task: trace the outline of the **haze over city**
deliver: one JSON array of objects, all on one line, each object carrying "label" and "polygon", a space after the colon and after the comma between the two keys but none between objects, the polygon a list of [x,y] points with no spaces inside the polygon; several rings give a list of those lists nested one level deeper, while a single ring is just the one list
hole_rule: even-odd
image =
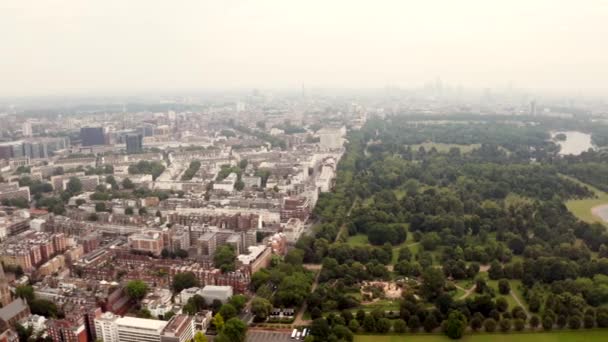
[{"label": "haze over city", "polygon": [[311,88],[374,88],[388,86],[414,87],[439,77],[450,84],[479,89],[510,85],[514,87],[534,91],[574,92],[602,96],[608,89],[608,45],[604,43],[608,33],[608,2],[599,0],[579,1],[507,1],[288,1],[157,1],[5,0],[0,3],[0,77],[0,96],[124,94],[152,91],[192,91],[209,89],[298,88],[303,84]]},{"label": "haze over city", "polygon": [[216,0],[0,0],[0,342],[452,342],[608,342],[608,13],[608,1],[498,1]]}]

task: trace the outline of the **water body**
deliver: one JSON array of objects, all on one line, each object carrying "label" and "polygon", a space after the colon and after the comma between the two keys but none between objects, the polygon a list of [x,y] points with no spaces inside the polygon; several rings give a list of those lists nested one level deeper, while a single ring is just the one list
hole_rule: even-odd
[{"label": "water body", "polygon": [[565,141],[555,141],[561,148],[560,155],[578,155],[586,151],[590,148],[594,148],[594,147],[591,141],[591,135],[589,134],[577,131],[558,131],[550,133],[553,139],[556,135],[560,133],[565,134],[567,138]]}]

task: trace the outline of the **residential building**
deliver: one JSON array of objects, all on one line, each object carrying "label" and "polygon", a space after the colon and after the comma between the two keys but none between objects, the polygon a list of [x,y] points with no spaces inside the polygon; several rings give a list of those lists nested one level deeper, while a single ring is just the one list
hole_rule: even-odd
[{"label": "residential building", "polygon": [[30,316],[30,311],[29,307],[27,303],[23,298],[17,298],[11,302],[7,305],[0,308],[0,319],[7,323],[9,326],[13,326],[20,321]]},{"label": "residential building", "polygon": [[129,247],[134,250],[142,252],[151,253],[156,256],[160,255],[164,247],[163,234],[159,231],[155,231],[151,230],[140,234],[134,234],[128,237]]},{"label": "residential building", "polygon": [[176,315],[171,318],[164,329],[161,334],[161,342],[190,342],[194,337],[194,322],[191,316],[181,314],[180,315]]},{"label": "residential building", "polygon": [[12,299],[11,294],[8,283],[8,281],[4,272],[2,265],[0,263],[0,304],[3,308],[4,307],[11,303]]}]

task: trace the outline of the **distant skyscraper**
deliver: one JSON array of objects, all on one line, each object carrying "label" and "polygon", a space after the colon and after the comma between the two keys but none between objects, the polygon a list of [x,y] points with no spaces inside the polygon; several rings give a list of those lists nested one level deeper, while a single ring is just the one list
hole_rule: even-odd
[{"label": "distant skyscraper", "polygon": [[12,302],[11,293],[9,289],[8,282],[6,278],[2,265],[0,265],[0,303],[3,308],[5,306]]},{"label": "distant skyscraper", "polygon": [[530,115],[535,116],[537,113],[536,101],[531,101],[530,106]]},{"label": "distant skyscraper", "polygon": [[245,103],[241,101],[237,101],[236,104],[236,111],[238,112],[242,112],[244,111],[246,107]]},{"label": "distant skyscraper", "polygon": [[82,143],[82,146],[87,146],[104,145],[105,143],[104,131],[102,127],[83,127],[80,131],[80,135]]},{"label": "distant skyscraper", "polygon": [[33,133],[32,128],[32,124],[29,120],[25,122],[24,121],[22,128],[22,132],[25,137],[31,137]]},{"label": "distant skyscraper", "polygon": [[138,153],[142,152],[143,146],[143,138],[142,134],[128,134],[125,139],[126,141],[126,147],[127,153],[131,154],[132,153]]}]

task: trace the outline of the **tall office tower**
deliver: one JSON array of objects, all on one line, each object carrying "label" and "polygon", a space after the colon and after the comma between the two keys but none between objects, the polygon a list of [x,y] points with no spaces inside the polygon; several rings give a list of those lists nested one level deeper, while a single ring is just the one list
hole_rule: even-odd
[{"label": "tall office tower", "polygon": [[132,153],[138,153],[142,152],[143,148],[143,138],[142,134],[129,134],[125,136],[126,146],[127,153],[131,154]]},{"label": "tall office tower", "polygon": [[105,144],[104,129],[101,127],[83,127],[80,131],[80,137],[82,142],[82,146],[88,146],[103,145]]},{"label": "tall office tower", "polygon": [[530,106],[530,115],[535,116],[537,114],[537,110],[536,101],[531,101]]},{"label": "tall office tower", "polygon": [[23,123],[22,130],[23,136],[27,137],[31,137],[33,133],[32,128],[32,123],[28,120]]},{"label": "tall office tower", "polygon": [[0,265],[0,304],[4,307],[9,304],[12,300],[11,295],[8,284],[8,280],[6,278],[2,265]]}]

